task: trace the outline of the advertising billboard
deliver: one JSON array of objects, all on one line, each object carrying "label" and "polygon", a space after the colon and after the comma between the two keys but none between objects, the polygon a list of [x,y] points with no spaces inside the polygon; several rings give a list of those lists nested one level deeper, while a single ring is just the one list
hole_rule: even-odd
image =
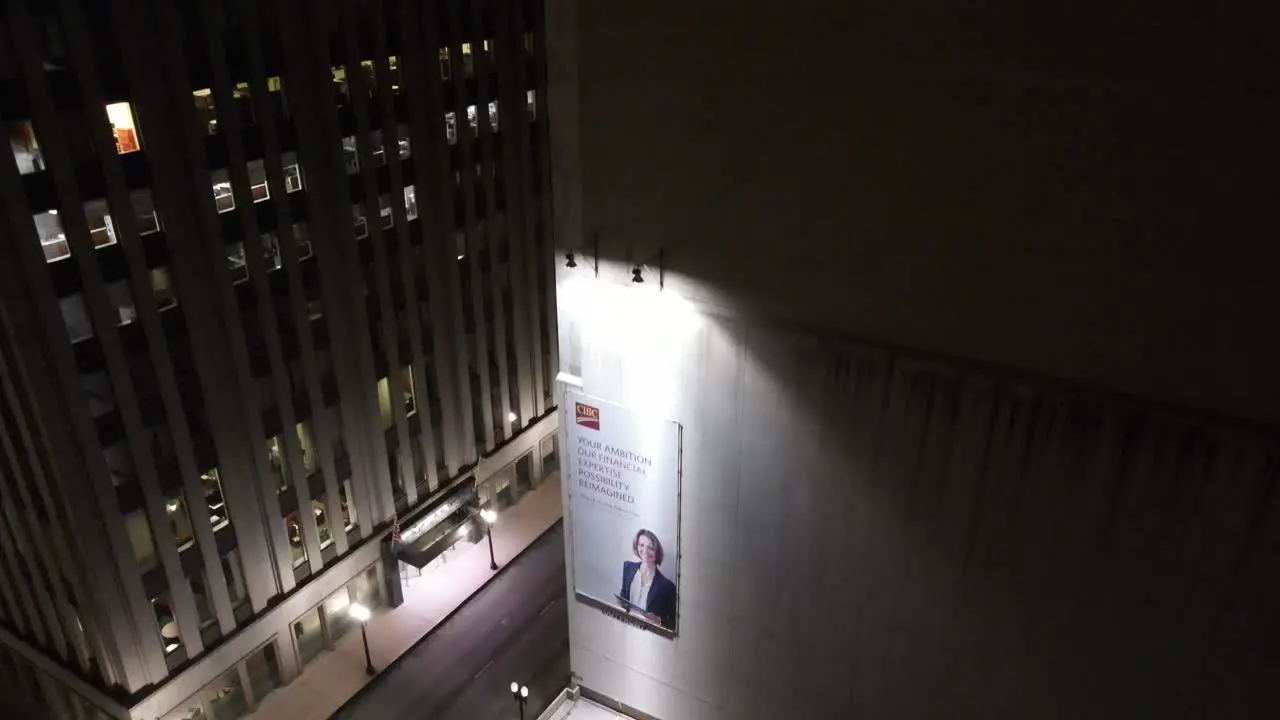
[{"label": "advertising billboard", "polygon": [[571,477],[570,521],[572,530],[574,591],[576,598],[630,624],[673,638],[677,631],[679,566],[680,425],[674,421],[645,417],[622,407],[570,390],[566,398],[567,456]]}]

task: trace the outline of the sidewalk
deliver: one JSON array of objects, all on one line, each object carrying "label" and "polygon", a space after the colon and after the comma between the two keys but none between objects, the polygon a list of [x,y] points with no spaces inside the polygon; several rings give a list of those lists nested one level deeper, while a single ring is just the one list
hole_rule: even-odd
[{"label": "sidewalk", "polygon": [[[410,583],[404,592],[404,603],[396,609],[380,608],[367,625],[371,659],[380,671],[407,651],[486,584],[496,573],[490,569],[487,542],[479,543],[454,550],[444,564]],[[315,659],[292,683],[268,695],[249,718],[264,720],[287,717],[291,720],[326,720],[371,680],[364,672],[365,663],[360,632],[350,632],[340,639],[332,650]],[[559,473],[550,473],[537,488],[522,497],[518,504],[503,511],[492,531],[495,556],[500,566],[505,566],[558,521],[562,515]]]}]

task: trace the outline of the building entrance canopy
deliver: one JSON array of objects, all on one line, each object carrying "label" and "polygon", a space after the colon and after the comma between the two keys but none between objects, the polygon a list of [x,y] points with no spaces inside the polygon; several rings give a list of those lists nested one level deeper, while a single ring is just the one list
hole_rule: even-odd
[{"label": "building entrance canopy", "polygon": [[412,522],[407,523],[401,534],[401,544],[396,550],[397,558],[405,563],[421,569],[450,548],[459,538],[458,530],[467,525],[477,511],[475,487],[469,484],[465,484]]}]

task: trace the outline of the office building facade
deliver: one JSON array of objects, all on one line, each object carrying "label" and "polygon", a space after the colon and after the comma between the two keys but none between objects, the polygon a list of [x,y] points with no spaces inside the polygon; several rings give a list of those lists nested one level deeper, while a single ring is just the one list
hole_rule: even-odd
[{"label": "office building facade", "polygon": [[291,0],[30,2],[5,2],[0,50],[0,114],[13,150],[0,165],[0,424],[0,677],[13,712],[44,718],[233,718],[249,712],[273,689],[290,681],[349,628],[345,606],[393,601],[396,578],[379,550],[394,519],[410,521],[464,486],[482,501],[517,491],[493,458],[523,458],[522,482],[535,482],[553,446],[542,429],[554,408],[552,370],[557,364],[549,238],[541,7],[530,1]]},{"label": "office building facade", "polygon": [[[1275,217],[1269,157],[1277,157],[1274,8],[1240,3],[1211,13],[1159,3],[702,2],[547,0],[549,89],[562,386],[584,405],[567,414],[565,500],[571,669],[584,692],[665,720],[808,718],[995,718],[1268,717],[1280,703],[1277,659],[1280,543],[1280,347],[1274,333],[1280,298],[1268,252]],[[664,469],[670,421],[680,423],[678,477]],[[614,469],[634,452],[653,460],[652,470]],[[607,512],[626,526],[613,536],[591,519]],[[648,595],[637,580],[642,562],[656,567]]]}]

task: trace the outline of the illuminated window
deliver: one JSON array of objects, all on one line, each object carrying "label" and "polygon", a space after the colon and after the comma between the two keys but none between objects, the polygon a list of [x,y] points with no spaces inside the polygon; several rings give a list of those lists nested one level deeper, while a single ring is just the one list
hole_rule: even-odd
[{"label": "illuminated window", "polygon": [[34,215],[33,218],[44,253],[47,262],[53,262],[70,256],[70,249],[60,219],[56,210],[52,210]]},{"label": "illuminated window", "polygon": [[231,185],[228,179],[227,170],[216,170],[211,173],[212,183],[212,190],[217,212],[222,213],[230,211],[235,208],[235,201]]},{"label": "illuminated window", "polygon": [[229,524],[229,517],[222,491],[219,472],[215,467],[201,474],[200,478],[204,493],[204,501],[207,505],[210,517],[210,523],[215,531]]},{"label": "illuminated window", "polygon": [[268,482],[273,483],[278,494],[288,489],[288,475],[285,449],[280,435],[272,437],[267,443],[267,452],[271,477]]},{"label": "illuminated window", "polygon": [[388,56],[388,62],[389,72],[391,77],[392,89],[395,92],[399,92],[402,81],[402,73],[396,56]]},{"label": "illuminated window", "polygon": [[381,166],[385,165],[387,161],[384,143],[381,131],[374,131],[371,135],[372,155],[375,166]]},{"label": "illuminated window", "polygon": [[492,132],[499,132],[499,123],[498,106],[496,101],[490,101],[488,104],[490,125]]},{"label": "illuminated window", "polygon": [[350,630],[357,627],[359,623],[352,618],[350,612],[350,595],[347,587],[342,587],[322,603],[330,642],[335,642],[342,637]]},{"label": "illuminated window", "polygon": [[141,236],[161,231],[161,227],[159,218],[155,210],[150,191],[145,189],[131,193],[131,200],[138,224],[138,231]]},{"label": "illuminated window", "polygon": [[142,510],[138,509],[125,514],[125,529],[133,550],[135,558],[140,568],[144,570],[151,568],[157,563],[157,556],[149,522]]},{"label": "illuminated window", "polygon": [[333,543],[333,537],[330,529],[326,512],[325,500],[325,496],[322,495],[312,500],[312,511],[314,515],[321,547],[322,549]]},{"label": "illuminated window", "polygon": [[442,80],[449,80],[451,76],[450,57],[450,52],[448,48],[440,48],[438,53],[440,66],[441,76]]},{"label": "illuminated window", "polygon": [[282,677],[274,640],[259,651],[245,660],[245,669],[255,701],[259,703],[272,691],[282,685]]},{"label": "illuminated window", "polygon": [[[303,176],[299,164],[293,163],[285,166],[283,171],[287,193],[292,193],[297,192],[303,189]],[[286,155],[293,155],[291,153]]]},{"label": "illuminated window", "polygon": [[278,76],[267,77],[268,97],[268,101],[278,110],[278,117],[287,118],[290,114],[289,107],[287,101],[287,96],[284,90],[282,79]]},{"label": "illuminated window", "polygon": [[528,90],[526,94],[526,106],[529,117],[532,120],[536,120],[537,115],[536,90]]},{"label": "illuminated window", "polygon": [[390,228],[394,226],[394,215],[392,206],[389,195],[384,194],[379,196],[379,212],[381,219],[383,228]]},{"label": "illuminated window", "polygon": [[456,144],[457,140],[457,129],[456,114],[453,112],[447,112],[445,115],[445,125],[447,140],[450,145]]},{"label": "illuminated window", "polygon": [[418,210],[416,204],[416,187],[411,185],[404,188],[404,197],[407,219],[412,220],[418,218]]},{"label": "illuminated window", "polygon": [[247,603],[249,599],[245,588],[242,564],[237,548],[233,548],[229,552],[222,556],[222,565],[230,602],[234,608]]},{"label": "illuminated window", "polygon": [[171,277],[167,268],[158,268],[150,270],[150,279],[152,287],[153,296],[158,309],[164,309],[175,306],[177,302],[176,295],[173,289]]},{"label": "illuminated window", "polygon": [[414,383],[411,367],[405,367],[401,369],[402,382],[402,386],[404,394],[404,403],[406,415],[413,415],[416,411],[416,399]]},{"label": "illuminated window", "polygon": [[281,259],[278,239],[275,233],[271,232],[260,235],[260,240],[262,247],[267,270],[269,271],[277,269],[281,267]]},{"label": "illuminated window", "polygon": [[107,284],[106,289],[108,298],[116,312],[118,319],[118,324],[125,325],[133,322],[136,318],[136,311],[133,299],[126,281],[120,280]]},{"label": "illuminated window", "polygon": [[359,170],[359,162],[357,142],[355,136],[348,136],[341,139],[345,169],[348,174],[356,174]]},{"label": "illuminated window", "polygon": [[188,512],[183,495],[179,493],[178,495],[167,500],[165,504],[165,510],[173,537],[179,551],[191,546],[195,542]]},{"label": "illuminated window", "polygon": [[85,203],[85,212],[92,242],[95,247],[100,247],[117,243],[116,229],[108,212],[107,202],[102,199]]},{"label": "illuminated window", "polygon": [[[108,212],[108,203],[104,200],[94,200],[84,204],[87,223],[90,231],[90,236],[94,246],[99,247],[114,244],[119,240],[120,228]],[[130,198],[132,209],[136,216],[138,235],[146,235],[160,231],[158,219],[148,189],[132,192]]]},{"label": "illuminated window", "polygon": [[93,330],[83,295],[78,292],[70,296],[60,299],[60,307],[69,338],[73,343],[93,336]]},{"label": "illuminated window", "polygon": [[313,608],[304,614],[293,623],[293,633],[297,648],[297,653],[300,665],[304,666],[315,659],[325,650],[326,644],[323,625],[320,618],[319,608]]},{"label": "illuminated window", "polygon": [[339,104],[346,104],[350,96],[345,66],[331,67],[332,79],[335,94],[338,98]]},{"label": "illuminated window", "polygon": [[255,203],[262,202],[270,197],[270,192],[266,178],[264,164],[262,160],[253,160],[248,163],[248,172],[252,201]]},{"label": "illuminated window", "polygon": [[307,230],[305,223],[300,222],[293,225],[294,239],[298,261],[311,257],[312,253],[312,247],[308,237]]},{"label": "illuminated window", "polygon": [[307,554],[302,535],[302,530],[296,513],[292,513],[283,519],[289,546],[292,563],[295,568],[301,565],[307,561]]},{"label": "illuminated window", "polygon": [[179,649],[182,645],[175,615],[172,609],[172,601],[167,591],[151,599],[154,614],[157,622],[157,626],[165,653],[169,654]]},{"label": "illuminated window", "polygon": [[356,238],[365,238],[368,234],[368,226],[363,207],[360,205],[353,205],[352,210],[353,226]]},{"label": "illuminated window", "polygon": [[319,470],[319,459],[313,436],[312,426],[309,419],[295,424],[295,430],[299,440],[301,456],[305,475],[310,476]]},{"label": "illuminated window", "polygon": [[130,103],[124,102],[110,104],[105,107],[115,140],[117,153],[122,154],[135,152],[141,149],[141,143],[134,115]]},{"label": "illuminated window", "polygon": [[193,91],[193,100],[197,115],[200,120],[201,127],[210,135],[217,133],[219,129],[217,116],[211,89],[205,88]]},{"label": "illuminated window", "polygon": [[399,157],[402,159],[408,158],[411,154],[410,143],[407,126],[399,125],[397,131],[397,137]]},{"label": "illuminated window", "polygon": [[347,530],[351,530],[357,522],[356,511],[351,502],[352,494],[350,479],[343,481],[339,487],[340,501],[340,505],[343,516],[344,528]]},{"label": "illuminated window", "polygon": [[248,271],[243,242],[237,242],[227,246],[226,251],[227,255],[228,267],[231,273],[233,283],[238,283],[248,279]]},{"label": "illuminated window", "polygon": [[187,577],[197,611],[198,622],[202,631],[216,624],[216,616],[213,609],[213,602],[207,590],[209,585],[204,569],[197,571],[193,576]]},{"label": "illuminated window", "polygon": [[[377,385],[377,390],[380,414],[383,429],[389,429],[394,425],[396,400],[393,396],[389,378],[381,378]],[[413,382],[410,368],[405,367],[400,370],[400,380],[401,386],[399,400],[407,417],[413,415],[416,411]]]},{"label": "illuminated window", "polygon": [[238,667],[234,667],[211,684],[208,703],[209,715],[213,718],[236,718],[243,717],[248,712],[248,702],[245,696],[244,688],[239,674]]},{"label": "illuminated window", "polygon": [[242,82],[236,84],[232,91],[232,95],[233,101],[237,104],[241,111],[241,120],[246,124],[252,124],[257,122],[257,117],[252,102],[251,95],[248,83]]},{"label": "illuminated window", "polygon": [[463,43],[461,47],[464,75],[469,78],[474,74],[474,60],[470,43]]},{"label": "illuminated window", "polygon": [[11,148],[21,175],[45,170],[45,163],[32,125],[28,120],[9,123],[9,131]]}]

